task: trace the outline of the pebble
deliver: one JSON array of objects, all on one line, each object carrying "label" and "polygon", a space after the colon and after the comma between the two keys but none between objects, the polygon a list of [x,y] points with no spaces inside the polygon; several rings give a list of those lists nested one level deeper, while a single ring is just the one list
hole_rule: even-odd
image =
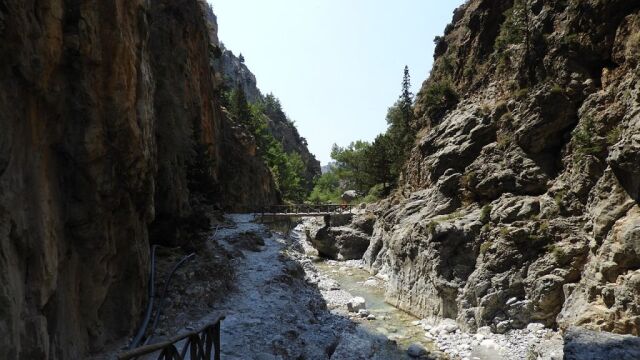
[{"label": "pebble", "polygon": [[478,329],[476,333],[479,334],[481,334],[487,336],[491,335],[492,333],[492,331],[490,327],[488,326],[484,326],[479,328]]},{"label": "pebble", "polygon": [[532,331],[544,332],[544,325],[539,323],[531,323],[527,325],[527,330],[534,332]]}]

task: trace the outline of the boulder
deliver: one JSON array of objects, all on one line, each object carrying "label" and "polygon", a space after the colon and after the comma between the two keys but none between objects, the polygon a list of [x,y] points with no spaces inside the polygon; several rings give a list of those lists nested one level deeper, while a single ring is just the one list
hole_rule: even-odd
[{"label": "boulder", "polygon": [[366,310],[366,302],[364,298],[362,297],[353,297],[355,298],[351,298],[347,304],[348,311],[351,312],[357,313],[361,310]]},{"label": "boulder", "polygon": [[575,327],[571,327],[566,333],[564,339],[564,360],[600,360],[605,359],[628,360],[635,360],[640,359],[640,338],[634,336],[624,335],[620,335],[604,332],[592,331]]},{"label": "boulder", "polygon": [[413,343],[408,347],[407,352],[408,355],[413,358],[418,358],[422,357],[427,354],[427,350],[421,345],[416,343]]},{"label": "boulder", "polygon": [[331,259],[346,260],[361,259],[369,245],[370,239],[368,235],[350,227],[331,227],[325,226],[325,227],[313,229],[307,228],[306,234],[309,241],[313,247],[317,249],[320,255]]},{"label": "boulder", "polygon": [[346,202],[349,203],[357,198],[357,192],[354,190],[348,190],[342,193],[341,195],[341,199]]}]

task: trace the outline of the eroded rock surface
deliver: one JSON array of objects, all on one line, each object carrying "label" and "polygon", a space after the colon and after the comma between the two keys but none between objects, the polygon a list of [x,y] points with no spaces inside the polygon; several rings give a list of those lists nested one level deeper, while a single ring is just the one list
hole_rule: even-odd
[{"label": "eroded rock surface", "polygon": [[210,62],[217,40],[212,41],[204,16],[203,3],[195,0],[165,1],[8,1],[0,3],[0,130],[0,325],[2,356],[11,359],[80,359],[90,352],[101,351],[116,339],[130,335],[145,306],[150,242],[177,244],[190,240],[185,230],[200,221],[195,210],[204,201],[213,206],[235,208],[273,203],[279,200],[269,171],[254,154],[255,145],[234,130],[217,103],[217,90]]},{"label": "eroded rock surface", "polygon": [[[553,1],[531,1],[528,16],[529,43],[512,33],[512,2],[473,0],[458,8],[443,37],[436,38],[435,66],[416,99],[416,128],[418,136],[397,193],[378,205],[372,238],[363,260],[378,276],[389,279],[386,300],[423,318],[454,318],[464,331],[486,326],[499,333],[524,327],[532,322],[565,329],[573,325],[627,334],[640,335],[640,257],[638,251],[639,192],[640,74],[640,4],[622,1],[569,1],[565,6]],[[435,94],[445,87],[459,95],[456,102],[440,102]]]},{"label": "eroded rock surface", "polygon": [[332,215],[331,218],[319,219],[305,219],[305,230],[307,239],[318,251],[319,255],[332,259],[347,260],[361,259],[369,247],[371,234],[373,228],[374,218],[369,214],[358,214],[352,217],[349,213],[344,215]]}]

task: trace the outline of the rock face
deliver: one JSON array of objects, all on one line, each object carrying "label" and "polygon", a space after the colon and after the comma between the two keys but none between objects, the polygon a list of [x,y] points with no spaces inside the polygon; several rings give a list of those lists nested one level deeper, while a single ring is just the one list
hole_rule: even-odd
[{"label": "rock face", "polygon": [[523,11],[522,2],[471,0],[456,10],[444,36],[436,38],[435,66],[416,99],[417,139],[406,167],[399,192],[378,205],[375,229],[364,259],[373,271],[389,277],[386,300],[421,317],[454,318],[463,329],[473,330],[488,325],[496,332],[525,327],[528,322],[538,322],[550,327],[579,325],[592,329],[640,335],[640,326],[640,144],[640,4],[626,1],[570,1],[565,4],[553,1],[533,0]]},{"label": "rock face", "polygon": [[320,255],[328,258],[340,260],[348,260],[361,259],[369,246],[372,228],[372,217],[365,215],[355,215],[354,217],[345,215],[333,215],[330,219],[320,220],[309,220],[305,221],[307,238],[313,247],[317,249]]},{"label": "rock face", "polygon": [[[270,173],[251,151],[256,146],[242,140],[242,134],[235,133],[217,103],[210,58],[214,50],[203,15],[203,3],[195,0],[159,1],[22,1],[9,0],[0,4],[0,78],[0,243],[0,346],[5,357],[12,359],[74,359],[99,350],[114,340],[132,333],[145,306],[150,242],[179,243],[181,223],[189,219],[200,200],[232,208],[274,203],[278,200]],[[252,174],[239,181],[243,174]]]}]

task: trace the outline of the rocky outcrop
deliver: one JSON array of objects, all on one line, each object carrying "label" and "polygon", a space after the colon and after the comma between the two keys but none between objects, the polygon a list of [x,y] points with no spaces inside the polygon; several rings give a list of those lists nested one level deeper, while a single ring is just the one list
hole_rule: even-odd
[{"label": "rocky outcrop", "polygon": [[373,237],[363,260],[375,271],[389,278],[386,300],[421,317],[454,318],[465,329],[473,330],[486,325],[499,332],[537,322],[564,329],[576,324],[592,329],[639,335],[640,316],[639,196],[640,70],[640,5],[624,1],[569,1],[565,5],[552,1],[536,0],[525,2],[471,0],[455,11],[452,24],[437,38],[434,68],[416,98],[416,128],[418,136],[396,194],[379,204]]},{"label": "rocky outcrop", "polygon": [[[253,157],[251,144],[240,142],[218,105],[209,57],[215,48],[210,43],[201,2],[193,0],[169,1],[88,2],[74,1],[7,1],[0,4],[0,77],[0,227],[0,345],[4,359],[78,359],[132,332],[145,305],[150,242],[179,243],[182,237],[180,229],[199,201],[232,207],[275,203],[278,198],[269,171]],[[242,182],[231,183],[230,170],[253,175]],[[237,187],[246,187],[255,198],[243,194]],[[223,158],[233,152],[235,159]]]},{"label": "rocky outcrop", "polygon": [[318,219],[309,219],[305,220],[305,231],[307,239],[320,255],[331,259],[346,260],[361,259],[369,246],[371,236],[373,229],[373,223],[375,219],[371,214],[365,213],[352,215],[351,214],[337,215],[333,215],[322,220]]}]

